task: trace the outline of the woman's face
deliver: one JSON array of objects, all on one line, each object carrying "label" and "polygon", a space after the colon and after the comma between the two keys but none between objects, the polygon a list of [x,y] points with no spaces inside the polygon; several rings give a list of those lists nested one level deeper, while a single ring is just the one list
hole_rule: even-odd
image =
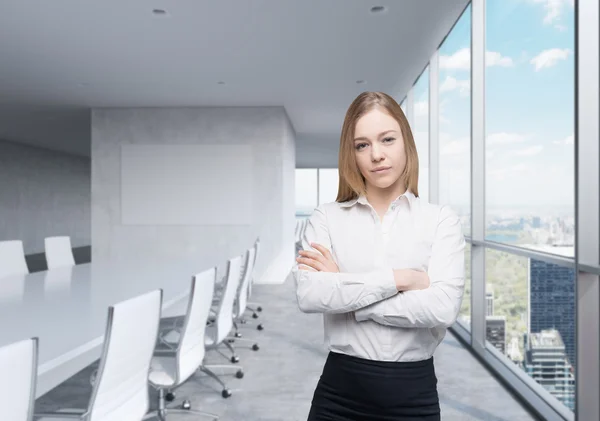
[{"label": "woman's face", "polygon": [[356,123],[354,141],[355,154],[358,167],[365,179],[368,189],[386,189],[399,183],[407,161],[401,129],[397,121],[383,110],[375,108],[360,118]]}]

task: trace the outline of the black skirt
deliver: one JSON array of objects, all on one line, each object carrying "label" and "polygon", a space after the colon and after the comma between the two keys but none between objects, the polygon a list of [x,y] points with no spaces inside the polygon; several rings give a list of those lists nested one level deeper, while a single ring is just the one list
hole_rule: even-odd
[{"label": "black skirt", "polygon": [[330,352],[314,394],[308,420],[309,421],[440,421],[440,411],[433,357],[423,361],[397,362],[387,362],[368,360],[337,353]]}]

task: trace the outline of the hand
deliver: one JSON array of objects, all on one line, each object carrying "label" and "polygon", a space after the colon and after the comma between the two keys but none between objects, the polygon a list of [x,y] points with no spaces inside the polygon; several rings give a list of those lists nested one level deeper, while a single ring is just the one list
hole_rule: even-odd
[{"label": "hand", "polygon": [[334,260],[329,250],[320,244],[311,243],[311,246],[318,250],[321,253],[303,250],[299,251],[300,257],[296,258],[297,262],[302,264],[300,269],[308,270],[326,272],[339,272],[339,269]]},{"label": "hand", "polygon": [[419,290],[423,289],[427,289],[430,285],[430,280],[427,272],[417,270],[409,269],[394,269],[394,277],[398,291]]}]

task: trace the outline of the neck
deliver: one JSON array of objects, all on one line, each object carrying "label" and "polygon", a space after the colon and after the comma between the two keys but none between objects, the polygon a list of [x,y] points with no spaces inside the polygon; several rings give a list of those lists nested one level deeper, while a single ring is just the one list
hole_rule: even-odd
[{"label": "neck", "polygon": [[405,193],[407,190],[403,181],[399,180],[400,181],[386,188],[379,188],[372,186],[367,186],[367,193],[366,195],[367,199],[372,206],[376,207],[380,206],[386,208],[397,198],[401,195]]}]

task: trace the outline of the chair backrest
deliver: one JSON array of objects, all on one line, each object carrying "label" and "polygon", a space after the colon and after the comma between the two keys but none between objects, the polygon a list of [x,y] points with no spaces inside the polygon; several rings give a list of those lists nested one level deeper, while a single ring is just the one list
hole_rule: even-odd
[{"label": "chair backrest", "polygon": [[189,301],[184,324],[177,352],[177,375],[176,384],[180,384],[187,380],[201,365],[205,354],[205,339],[206,323],[208,319],[213,298],[217,271],[215,267],[194,276],[192,280],[192,284]]},{"label": "chair backrest", "polygon": [[246,262],[243,277],[239,288],[237,300],[237,305],[235,311],[237,317],[242,317],[246,309],[248,298],[248,289],[250,284],[250,280],[252,277],[255,259],[254,260],[255,252],[255,247],[251,247],[246,253],[245,258]]},{"label": "chair backrest", "polygon": [[228,260],[225,290],[219,304],[218,313],[216,319],[216,337],[214,339],[215,343],[221,343],[227,336],[233,327],[233,317],[234,303],[240,281],[240,273],[242,260],[242,256],[237,256]]},{"label": "chair backrest", "polygon": [[54,237],[49,237],[45,238],[45,253],[48,269],[52,269],[60,267],[71,266],[75,265],[74,257],[72,251],[70,236],[56,236]]},{"label": "chair backrest", "polygon": [[88,410],[88,421],[108,421],[119,420],[140,421],[149,410],[148,376],[157,338],[161,314],[162,298],[162,290],[158,289],[121,302],[109,307],[106,333],[104,339],[104,345],[96,382],[93,389]]},{"label": "chair backrest", "polygon": [[0,278],[16,275],[24,275],[30,273],[25,258],[22,240],[10,240],[8,241],[0,241]]},{"label": "chair backrest", "polygon": [[247,296],[250,297],[252,294],[252,287],[255,281],[254,272],[254,270],[256,266],[257,257],[259,252],[260,246],[260,240],[258,237],[254,245],[255,252],[254,253],[253,265],[253,269],[250,275],[250,283],[248,287],[248,292]]},{"label": "chair backrest", "polygon": [[38,342],[37,338],[32,338],[13,343],[0,348],[0,372],[3,380],[0,384],[0,403],[2,414],[2,419],[14,421],[29,421],[33,419],[33,414],[38,361],[37,357],[38,351]]}]

